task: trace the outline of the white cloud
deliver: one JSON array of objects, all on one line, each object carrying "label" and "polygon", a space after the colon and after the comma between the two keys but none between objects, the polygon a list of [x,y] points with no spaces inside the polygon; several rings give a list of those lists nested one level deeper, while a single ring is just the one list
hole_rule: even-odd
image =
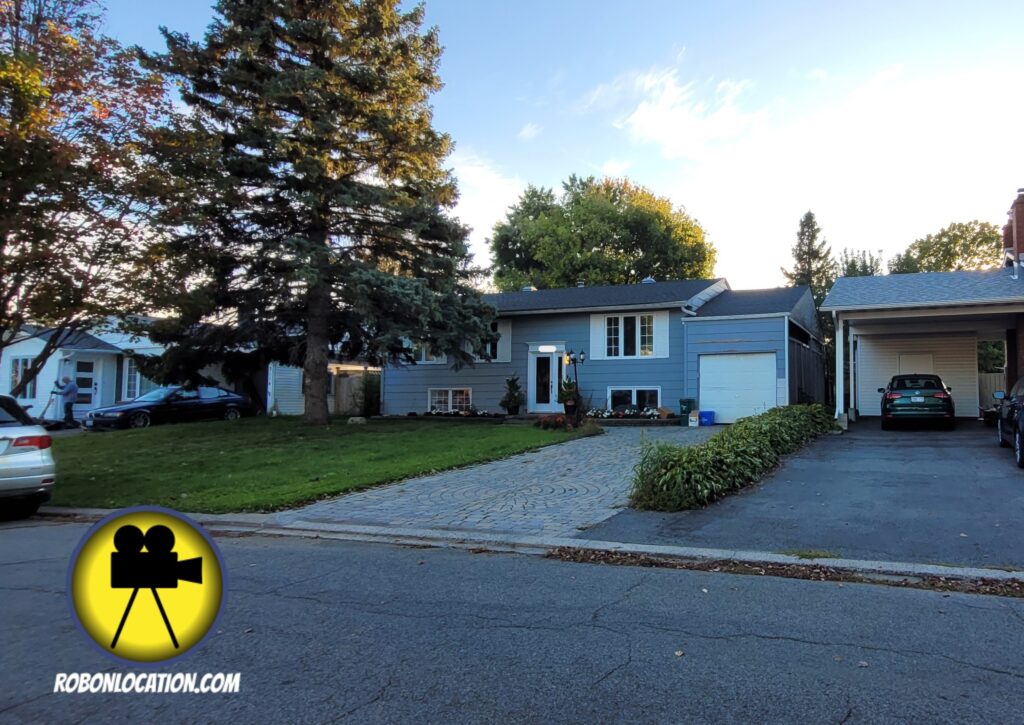
[{"label": "white cloud", "polygon": [[583,100],[582,111],[611,107],[616,113],[612,126],[626,130],[635,142],[656,144],[666,159],[697,159],[714,146],[742,136],[765,120],[765,110],[744,111],[738,101],[751,85],[749,81],[724,80],[716,82],[681,81],[678,67],[665,67],[623,74],[612,81],[594,88]]},{"label": "white cloud", "polygon": [[[633,166],[636,179],[684,206],[700,221],[719,250],[717,271],[739,289],[783,284],[779,266],[789,266],[799,217],[811,208],[836,255],[844,248],[883,250],[888,259],[912,241],[954,222],[977,218],[1001,224],[1017,187],[1023,184],[1024,144],[1017,143],[1019,119],[1024,115],[1024,97],[1004,93],[1024,74],[1024,63],[943,71],[892,66],[843,89],[832,85],[828,99],[810,105],[774,104],[769,108],[746,108],[747,83],[724,81],[715,86],[684,79],[674,67],[619,77],[588,95],[591,111],[604,110],[629,144]],[[680,165],[650,158],[650,148],[663,159],[686,160]]]},{"label": "white cloud", "polygon": [[522,141],[530,141],[539,135],[542,130],[542,126],[528,121],[520,130],[517,134],[517,138]]},{"label": "white cloud", "polygon": [[494,224],[504,218],[508,207],[516,202],[526,184],[518,178],[505,175],[490,162],[472,151],[455,151],[448,160],[457,179],[460,197],[454,213],[463,223],[471,227],[470,248],[476,264],[482,266],[490,266],[490,253],[486,240],[491,234]]},{"label": "white cloud", "polygon": [[825,80],[828,78],[828,74],[826,70],[821,68],[815,68],[810,70],[806,74],[806,78],[810,80]]},{"label": "white cloud", "polygon": [[613,177],[621,177],[631,167],[630,161],[614,158],[605,162],[600,168],[601,173],[606,176]]}]

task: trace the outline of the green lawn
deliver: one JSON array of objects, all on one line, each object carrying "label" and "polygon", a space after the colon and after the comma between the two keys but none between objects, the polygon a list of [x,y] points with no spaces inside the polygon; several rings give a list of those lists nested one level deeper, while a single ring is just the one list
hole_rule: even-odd
[{"label": "green lawn", "polygon": [[319,498],[425,473],[491,460],[579,437],[580,432],[545,431],[531,426],[451,422],[382,421],[360,426],[348,426],[343,419],[327,428],[309,428],[290,418],[252,418],[239,421],[156,426],[151,429],[88,434],[54,439],[54,453],[58,463],[58,476],[52,505],[111,508],[148,504],[161,505],[187,512],[263,511],[290,507]]}]

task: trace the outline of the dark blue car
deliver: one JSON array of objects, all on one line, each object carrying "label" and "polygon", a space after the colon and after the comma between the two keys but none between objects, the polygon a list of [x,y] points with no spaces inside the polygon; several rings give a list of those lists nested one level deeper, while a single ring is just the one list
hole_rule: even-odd
[{"label": "dark blue car", "polygon": [[215,419],[232,420],[255,414],[255,408],[246,396],[218,387],[187,388],[180,386],[170,386],[155,389],[131,401],[94,409],[88,413],[82,425],[88,429],[145,428],[153,424],[190,422]]}]

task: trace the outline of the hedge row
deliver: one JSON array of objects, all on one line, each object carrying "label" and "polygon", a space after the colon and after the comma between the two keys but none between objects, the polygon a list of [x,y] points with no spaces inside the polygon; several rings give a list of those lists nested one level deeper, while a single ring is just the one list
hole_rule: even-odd
[{"label": "hedge row", "polygon": [[663,442],[645,443],[639,463],[634,468],[631,504],[634,508],[663,511],[678,511],[702,506],[728,493],[755,482],[776,466],[781,456],[795,451],[811,440],[833,428],[833,416],[824,406],[815,404],[779,407],[762,414],[739,420],[702,444],[688,447],[681,447]]}]

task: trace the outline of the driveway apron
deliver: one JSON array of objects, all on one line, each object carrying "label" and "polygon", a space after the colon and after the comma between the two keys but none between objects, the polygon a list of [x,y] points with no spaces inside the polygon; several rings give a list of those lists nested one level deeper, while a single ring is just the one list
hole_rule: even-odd
[{"label": "driveway apron", "polygon": [[609,428],[604,435],[579,439],[484,464],[421,477],[345,495],[272,515],[281,524],[322,523],[393,526],[443,530],[536,535],[571,536],[612,516],[627,504],[633,469],[644,440],[663,440],[687,446],[711,436],[713,428],[664,427],[650,428],[617,428]]}]

